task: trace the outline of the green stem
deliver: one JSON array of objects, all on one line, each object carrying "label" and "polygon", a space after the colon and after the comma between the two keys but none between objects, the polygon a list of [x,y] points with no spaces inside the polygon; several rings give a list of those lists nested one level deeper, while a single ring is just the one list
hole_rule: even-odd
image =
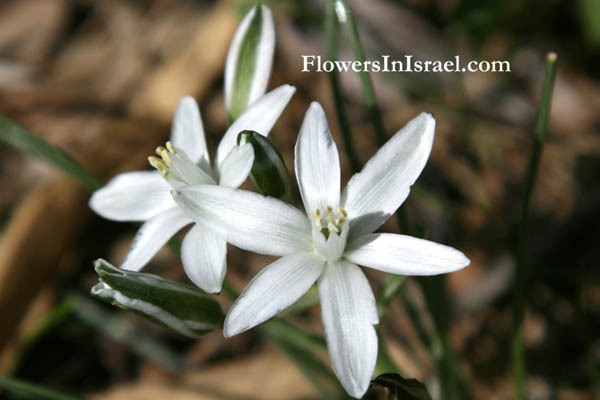
[{"label": "green stem", "polygon": [[428,277],[416,277],[417,282],[421,285],[427,307],[432,317],[434,325],[432,337],[428,340],[431,352],[435,360],[440,383],[442,400],[467,400],[472,398],[463,376],[460,370],[455,354],[448,337],[449,323],[449,317],[447,297],[445,291],[445,281],[443,276],[430,276]]},{"label": "green stem", "polygon": [[[358,172],[361,167],[353,145],[350,127],[345,107],[344,108],[342,92],[340,87],[338,71],[334,68],[328,75],[330,80],[338,122],[340,127],[345,151],[353,173]],[[328,59],[333,60],[337,59],[338,51],[338,28],[336,22],[335,6],[333,1],[329,1],[326,7],[325,27]]]},{"label": "green stem", "polygon": [[[387,135],[384,127],[381,113],[377,101],[373,84],[368,71],[362,70],[359,74],[365,100],[369,113],[370,118],[375,130],[375,137],[380,148],[387,140]],[[346,0],[330,0],[330,6],[335,8],[337,12],[338,21],[346,28],[354,58],[362,64],[366,60],[365,55],[359,36],[355,20],[351,9]]]},{"label": "green stem", "polygon": [[522,324],[525,308],[525,293],[528,270],[526,258],[529,212],[531,199],[547,129],[551,105],[551,101],[556,71],[557,54],[552,52],[547,54],[544,81],[540,106],[535,129],[534,144],[531,152],[529,165],[526,177],[524,195],[520,220],[516,256],[516,266],[514,286],[513,315],[512,355],[516,394],[518,399],[527,399],[526,376],[526,365],[523,344]]}]

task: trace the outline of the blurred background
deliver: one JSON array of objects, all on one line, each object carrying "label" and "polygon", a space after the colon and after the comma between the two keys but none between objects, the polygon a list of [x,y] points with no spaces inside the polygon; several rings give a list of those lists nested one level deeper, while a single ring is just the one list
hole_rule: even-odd
[{"label": "blurred background", "polygon": [[[511,73],[371,73],[389,136],[422,110],[434,113],[437,119],[436,142],[429,162],[404,206],[411,224],[430,239],[457,247],[472,259],[471,266],[440,280],[447,293],[448,334],[460,368],[475,399],[501,400],[514,398],[510,359],[511,302],[514,247],[547,50],[557,51],[559,58],[549,129],[532,201],[528,260],[530,264],[524,332],[529,374],[528,385],[532,399],[598,399],[600,395],[600,291],[598,266],[600,238],[600,11],[599,0],[404,0],[350,0],[368,57],[374,59],[385,53],[398,60],[407,54],[423,60],[509,60]],[[66,393],[100,399],[312,399],[320,396],[290,360],[255,330],[226,341],[217,330],[198,340],[185,339],[161,327],[89,297],[88,292],[97,279],[91,262],[99,256],[119,265],[135,233],[136,225],[106,221],[87,209],[89,190],[46,164],[3,145],[0,158],[0,373]],[[223,68],[229,42],[249,2],[173,0],[3,0],[0,4],[0,112],[67,153],[104,180],[124,171],[148,168],[146,157],[168,138],[172,115],[180,95],[193,94],[200,104],[211,155],[228,124],[223,97]],[[302,73],[302,55],[325,55],[324,0],[298,1],[266,1],[276,17],[277,47],[270,89],[287,82],[299,89],[270,135],[293,172],[293,145],[306,108],[312,99],[322,102],[342,157],[344,183],[352,175],[342,145],[327,73]],[[435,364],[428,347],[412,321],[417,319],[426,333],[433,330],[420,285],[410,279],[381,323],[381,334],[404,375],[426,382],[435,394]],[[357,153],[363,164],[377,149],[357,74],[343,72],[341,79]],[[271,259],[267,258],[229,248],[229,279],[239,289]],[[165,248],[144,271],[188,283],[178,257]],[[323,334],[318,306],[288,318],[314,333]],[[373,288],[378,288],[386,276],[368,270]],[[344,40],[340,59],[353,59]],[[397,231],[392,219],[383,230]],[[231,304],[219,295],[225,310]]]}]

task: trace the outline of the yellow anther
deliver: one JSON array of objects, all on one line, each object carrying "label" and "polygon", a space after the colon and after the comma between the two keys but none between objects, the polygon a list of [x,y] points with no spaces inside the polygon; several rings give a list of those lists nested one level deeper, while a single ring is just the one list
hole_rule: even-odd
[{"label": "yellow anther", "polygon": [[158,146],[155,151],[156,151],[156,154],[160,156],[164,161],[167,165],[171,162],[171,160],[168,152],[164,147],[160,146]]},{"label": "yellow anther", "polygon": [[331,206],[327,205],[324,207],[327,212],[330,213],[332,212],[333,208]]},{"label": "yellow anther", "polygon": [[316,210],[314,210],[311,214],[314,218],[318,218],[320,216],[320,212],[317,208]]},{"label": "yellow anther", "polygon": [[175,148],[172,145],[170,141],[167,141],[166,143],[166,147],[170,153],[175,154],[176,154]]},{"label": "yellow anther", "polygon": [[325,217],[326,220],[328,221],[332,221],[332,216],[331,214],[327,214]]},{"label": "yellow anther", "polygon": [[149,162],[152,167],[160,171],[163,176],[164,176],[167,169],[168,168],[164,161],[156,157],[152,156],[151,156],[147,158]]},{"label": "yellow anther", "polygon": [[336,211],[338,214],[344,216],[342,217],[347,217],[348,215],[345,209],[340,207],[338,207]]}]

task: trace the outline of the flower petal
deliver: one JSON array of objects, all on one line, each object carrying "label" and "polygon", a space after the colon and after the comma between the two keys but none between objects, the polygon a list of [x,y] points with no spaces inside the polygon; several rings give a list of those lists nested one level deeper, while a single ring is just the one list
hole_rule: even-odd
[{"label": "flower petal", "polygon": [[315,210],[327,205],[338,208],[340,196],[340,166],[338,152],[330,132],[324,110],[318,102],[312,102],[304,118],[295,149],[295,171],[306,212],[309,214]]},{"label": "flower petal", "polygon": [[263,269],[250,282],[232,306],[227,314],[224,325],[224,337],[230,337],[250,329],[271,318],[294,303],[317,281],[323,270],[325,263],[323,259],[312,253],[297,253],[281,258]]},{"label": "flower petal", "polygon": [[246,179],[252,168],[254,159],[254,152],[253,147],[249,142],[241,146],[237,146],[233,147],[227,156],[219,166],[219,185],[234,188],[239,187]]},{"label": "flower petal", "polygon": [[355,237],[360,234],[371,233],[383,224],[396,210],[403,203],[410,191],[410,186],[415,182],[425,165],[431,151],[434,136],[435,120],[430,114],[421,113],[400,130],[370,159],[361,172],[352,177],[342,195],[342,206],[346,208],[351,220],[351,236]]},{"label": "flower petal", "polygon": [[169,192],[171,187],[157,171],[136,171],[117,175],[103,187],[92,194],[89,205],[94,211],[105,218],[118,221],[142,221],[148,219],[170,207],[175,206]]},{"label": "flower petal", "polygon": [[226,256],[227,250],[225,241],[198,224],[194,224],[190,231],[186,234],[182,243],[181,252],[182,261],[184,269],[188,277],[196,286],[209,293],[216,293],[220,292],[226,271]]},{"label": "flower petal", "polygon": [[129,251],[124,261],[121,266],[122,269],[138,271],[161,249],[174,234],[186,225],[193,222],[180,208],[175,206],[162,212],[144,223],[137,232]]},{"label": "flower petal", "polygon": [[453,272],[469,265],[470,261],[463,253],[451,247],[426,240],[404,235],[383,233],[385,234],[373,234],[361,236],[350,243],[344,257],[354,263],[393,274],[406,275],[434,275]]},{"label": "flower petal", "polygon": [[228,52],[225,70],[225,104],[230,115],[234,120],[251,104],[265,93],[271,70],[275,45],[275,31],[271,10],[263,4],[252,8],[242,20],[234,36]]},{"label": "flower petal", "polygon": [[370,286],[362,270],[356,265],[342,260],[328,264],[319,280],[318,288],[321,305],[322,316],[329,353],[335,373],[345,389],[352,397],[360,398],[367,390],[376,364],[378,345],[376,333],[373,325],[378,324],[378,319],[374,296]]},{"label": "flower petal", "polygon": [[275,89],[261,97],[242,113],[238,119],[233,122],[224,135],[217,149],[217,165],[221,164],[230,151],[236,144],[238,134],[244,130],[253,130],[265,136],[267,136],[294,93],[296,89],[292,86],[286,84]]},{"label": "flower petal", "polygon": [[206,144],[205,135],[199,109],[195,99],[190,96],[183,96],[180,100],[174,116],[171,132],[171,141],[173,146],[184,150],[193,162],[199,164],[206,172],[210,171],[210,162]]},{"label": "flower petal", "polygon": [[197,222],[203,225],[236,246],[240,248],[262,254],[273,255],[285,255],[297,252],[312,250],[310,223],[304,214],[294,207],[274,198],[266,197],[249,191],[239,190],[213,185],[189,185],[181,188],[173,192],[175,201]]}]

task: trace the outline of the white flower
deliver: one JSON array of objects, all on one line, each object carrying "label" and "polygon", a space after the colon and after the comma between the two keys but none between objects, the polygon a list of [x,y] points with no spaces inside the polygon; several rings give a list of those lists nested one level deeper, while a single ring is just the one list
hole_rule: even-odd
[{"label": "white flower", "polygon": [[469,261],[462,253],[452,248],[429,241],[398,234],[374,233],[395,211],[408,196],[411,186],[422,171],[430,153],[434,136],[435,119],[425,112],[412,120],[386,143],[358,174],[354,175],[340,197],[340,171],[338,153],[330,133],[324,112],[318,103],[312,103],[305,117],[295,149],[295,170],[307,216],[294,207],[275,199],[245,191],[205,185],[184,186],[174,192],[175,200],[197,220],[204,221],[234,245],[255,252],[283,257],[262,270],[248,285],[229,311],[224,325],[224,335],[228,337],[249,329],[269,319],[295,302],[317,281],[328,348],[335,372],[349,394],[359,398],[367,390],[377,359],[377,341],[374,325],[379,322],[373,293],[364,274],[357,264],[394,274],[411,275],[432,275],[455,271],[468,265]]},{"label": "white flower", "polygon": [[[171,199],[170,190],[185,184],[209,184],[235,188],[243,183],[250,171],[254,157],[251,144],[236,146],[236,137],[241,130],[252,130],[267,135],[296,90],[293,86],[283,85],[255,101],[228,129],[219,144],[214,169],[210,165],[199,109],[193,97],[182,97],[175,114],[171,134],[171,141],[167,143],[167,149],[159,147],[156,152],[163,158],[150,157],[150,163],[161,171],[140,171],[124,173],[116,176],[105,186],[92,194],[89,206],[104,218],[120,221],[146,221],[139,230],[121,268],[136,271],[140,270],[173,235],[185,226],[195,222]],[[207,292],[219,292],[226,272],[226,241],[199,224],[194,224],[184,238],[181,250],[183,266],[190,280]]]}]

